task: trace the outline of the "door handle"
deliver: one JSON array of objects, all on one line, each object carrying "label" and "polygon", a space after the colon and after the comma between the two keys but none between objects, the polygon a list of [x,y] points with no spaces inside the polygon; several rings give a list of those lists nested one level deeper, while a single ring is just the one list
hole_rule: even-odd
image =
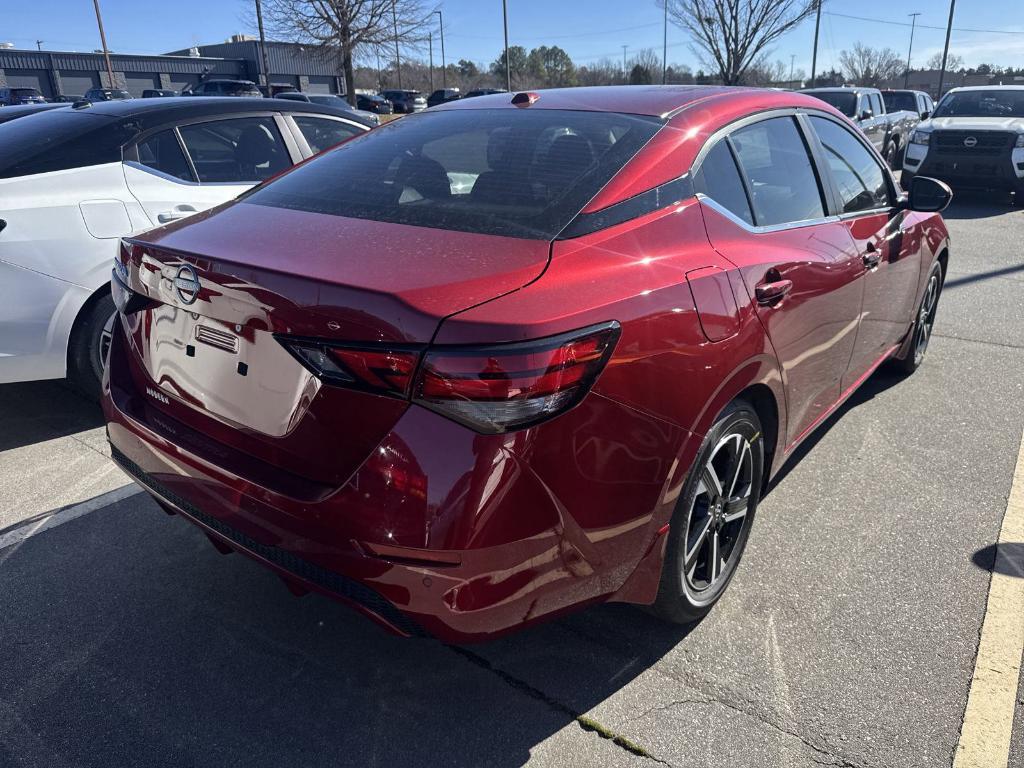
[{"label": "door handle", "polygon": [[166,223],[181,219],[198,212],[192,205],[178,205],[172,210],[159,213],[157,217],[160,223]]},{"label": "door handle", "polygon": [[881,255],[876,246],[871,242],[867,242],[866,251],[863,256],[863,261],[865,268],[869,270],[877,267],[881,260]]},{"label": "door handle", "polygon": [[784,279],[777,281],[762,283],[755,286],[755,292],[757,303],[764,305],[768,305],[776,303],[789,293],[793,286],[792,280]]}]

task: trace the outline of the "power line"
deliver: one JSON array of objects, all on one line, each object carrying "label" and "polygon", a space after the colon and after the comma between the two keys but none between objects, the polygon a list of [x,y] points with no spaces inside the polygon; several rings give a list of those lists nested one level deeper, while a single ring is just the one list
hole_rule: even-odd
[{"label": "power line", "polygon": [[[827,15],[856,20],[890,25],[895,26],[911,27],[912,23],[898,21],[878,19],[858,16],[834,12],[822,12]],[[953,31],[959,32],[978,33],[1004,34],[1013,35],[1024,35],[1024,31],[1018,30],[999,30],[967,28],[953,28]],[[945,32],[947,26],[938,26],[921,24],[917,24],[917,28],[937,30]]]}]

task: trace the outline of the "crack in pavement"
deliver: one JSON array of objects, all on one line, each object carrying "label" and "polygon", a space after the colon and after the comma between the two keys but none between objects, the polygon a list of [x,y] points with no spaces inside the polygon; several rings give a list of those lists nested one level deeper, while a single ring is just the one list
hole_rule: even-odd
[{"label": "crack in pavement", "polygon": [[595,720],[575,711],[570,707],[524,681],[495,666],[487,659],[464,648],[448,645],[449,649],[474,664],[494,674],[512,688],[545,704],[556,711],[572,718],[583,731],[595,733],[629,753],[667,766],[671,764],[655,756],[639,745]]}]

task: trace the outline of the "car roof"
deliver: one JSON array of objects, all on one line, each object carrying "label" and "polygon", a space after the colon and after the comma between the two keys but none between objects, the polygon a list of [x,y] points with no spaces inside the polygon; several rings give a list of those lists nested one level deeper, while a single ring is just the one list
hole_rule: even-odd
[{"label": "car roof", "polygon": [[983,86],[964,86],[951,89],[948,93],[958,92],[979,91],[1003,91],[1007,90],[1024,91],[1024,85],[987,85]]},{"label": "car roof", "polygon": [[880,91],[880,89],[872,87],[850,86],[832,86],[828,87],[820,87],[804,89],[800,89],[800,92],[806,93],[825,92],[869,92]]}]

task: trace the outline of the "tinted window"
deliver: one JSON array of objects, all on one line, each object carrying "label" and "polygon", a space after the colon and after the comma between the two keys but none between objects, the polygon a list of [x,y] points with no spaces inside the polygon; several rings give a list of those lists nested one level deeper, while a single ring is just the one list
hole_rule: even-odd
[{"label": "tinted window", "polygon": [[987,90],[983,91],[971,91],[947,94],[940,102],[935,111],[934,117],[964,116],[969,117],[1010,117],[1019,118],[1024,117],[1024,90],[1017,91],[1005,90]]},{"label": "tinted window", "polygon": [[848,117],[853,117],[856,115],[857,97],[855,93],[843,91],[837,91],[827,92],[811,92],[810,95],[829,104]]},{"label": "tinted window", "polygon": [[694,177],[694,191],[705,195],[750,224],[754,223],[742,181],[728,145],[725,141],[720,141],[707,154]]},{"label": "tinted window", "polygon": [[313,152],[316,153],[336,145],[358,134],[363,132],[360,128],[349,123],[317,117],[298,115],[293,115],[294,120]]},{"label": "tinted window", "polygon": [[164,174],[187,181],[194,181],[192,173],[187,160],[175,134],[172,130],[165,130],[139,143],[137,147],[140,163]]},{"label": "tinted window", "polygon": [[889,206],[889,190],[883,169],[866,147],[848,130],[825,118],[811,117],[810,120],[822,144],[831,173],[839,189],[842,212],[847,213]]},{"label": "tinted window", "polygon": [[915,94],[908,92],[883,92],[882,96],[887,112],[892,112],[904,110],[909,111],[919,111],[918,107],[915,103]]},{"label": "tinted window", "polygon": [[659,129],[660,119],[600,112],[542,110],[510,112],[502,109],[465,112],[428,112],[391,123],[348,142],[249,195],[246,202],[286,208],[429,227],[521,237],[549,239],[557,235],[607,181]]},{"label": "tinted window", "polygon": [[262,180],[290,166],[291,161],[273,119],[268,117],[251,117],[215,121],[180,127],[180,133],[201,182],[252,182]]},{"label": "tinted window", "polygon": [[134,126],[127,122],[89,114],[69,108],[45,110],[39,114],[0,124],[0,179],[122,161],[122,145],[128,143],[136,133]]},{"label": "tinted window", "polygon": [[761,226],[787,223],[823,217],[824,213],[818,182],[805,145],[793,119],[786,117],[765,120],[735,131],[730,138],[737,155],[741,168],[750,188],[756,224]]}]

